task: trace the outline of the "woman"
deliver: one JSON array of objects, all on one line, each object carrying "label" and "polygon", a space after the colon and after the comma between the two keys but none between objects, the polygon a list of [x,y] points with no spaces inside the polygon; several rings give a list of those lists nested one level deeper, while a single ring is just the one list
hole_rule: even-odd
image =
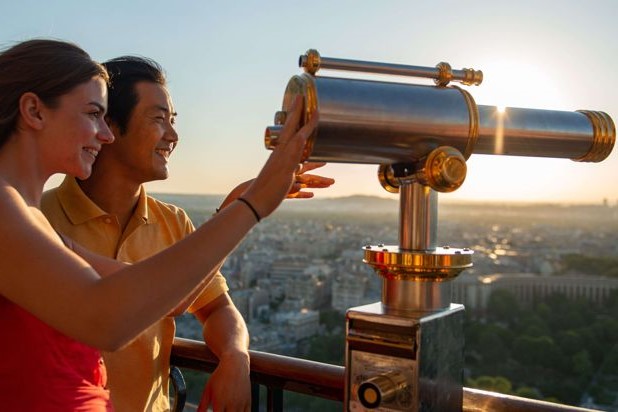
[{"label": "woman", "polygon": [[107,74],[103,68],[75,45],[51,40],[32,40],[14,46],[0,55],[0,212],[4,221],[0,236],[0,325],[4,338],[0,342],[0,405],[3,410],[112,410],[105,387],[105,371],[97,349],[112,351],[124,345],[155,321],[171,311],[182,299],[207,282],[210,274],[260,219],[272,213],[291,188],[306,140],[315,126],[316,118],[298,130],[301,108],[300,100],[288,117],[277,148],[271,155],[258,176],[243,193],[189,237],[157,255],[131,266],[94,255],[58,235],[40,212],[39,204],[44,182],[54,173],[66,173],[81,178],[88,177],[101,145],[112,142],[114,138],[103,119],[106,110]]}]

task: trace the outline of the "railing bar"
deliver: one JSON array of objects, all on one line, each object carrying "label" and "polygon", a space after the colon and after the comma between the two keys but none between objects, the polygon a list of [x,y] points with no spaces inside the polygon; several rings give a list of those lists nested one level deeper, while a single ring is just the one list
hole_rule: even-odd
[{"label": "railing bar", "polygon": [[275,389],[273,390],[274,400],[274,405],[275,409],[274,412],[283,412],[283,390],[279,389]]},{"label": "railing bar", "polygon": [[[344,367],[326,364],[278,355],[253,351],[249,351],[251,359],[251,382],[262,384],[270,388],[276,388],[304,394],[330,400],[343,401],[345,373]],[[463,388],[463,412],[497,411],[506,412],[526,410],[533,410],[537,412],[577,412],[592,411],[589,409],[530,399],[467,388]],[[180,338],[175,338],[172,350],[172,364],[178,366],[210,372],[214,370],[218,362],[217,358],[209,352],[204,343]]]},{"label": "railing bar", "polygon": [[186,401],[187,390],[186,387],[186,383],[182,374],[179,368],[175,366],[171,366],[170,371],[170,380],[174,390],[174,399],[172,407],[172,411],[176,412],[183,411]]},{"label": "railing bar", "polygon": [[267,412],[283,412],[283,390],[271,387],[267,387]]},{"label": "railing bar", "polygon": [[259,412],[260,410],[260,385],[255,383],[252,383],[251,388],[251,411],[254,412]]}]

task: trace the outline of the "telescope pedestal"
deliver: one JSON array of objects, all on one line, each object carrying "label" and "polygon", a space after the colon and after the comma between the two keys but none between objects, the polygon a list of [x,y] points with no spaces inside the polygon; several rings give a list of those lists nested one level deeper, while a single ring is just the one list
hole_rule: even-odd
[{"label": "telescope pedestal", "polygon": [[373,304],[353,308],[347,311],[346,332],[346,402],[348,411],[364,411],[369,410],[426,412],[430,411],[461,412],[463,403],[463,328],[464,306],[452,303],[448,308],[432,313],[420,313],[404,315],[390,313],[378,302]]},{"label": "telescope pedestal", "polygon": [[433,190],[416,182],[406,181],[400,187],[400,246],[365,246],[364,262],[372,266],[383,279],[381,302],[349,309],[346,315],[346,375],[345,404],[348,411],[387,411],[440,412],[461,411],[463,404],[463,325],[464,309],[462,305],[450,303],[451,295],[450,281],[464,269],[471,266],[472,250],[446,247],[436,247],[437,195]]}]

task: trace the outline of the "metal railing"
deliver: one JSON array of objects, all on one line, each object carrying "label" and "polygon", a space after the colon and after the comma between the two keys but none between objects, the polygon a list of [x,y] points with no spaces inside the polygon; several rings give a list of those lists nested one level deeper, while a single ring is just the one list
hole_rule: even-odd
[{"label": "metal railing", "polygon": [[[252,410],[258,411],[260,402],[256,384],[267,388],[266,409],[270,411],[283,411],[283,391],[290,391],[330,400],[344,402],[344,391],[345,371],[344,367],[256,351],[250,351],[251,367],[251,380],[254,385],[252,392]],[[502,394],[493,392],[464,388],[463,401],[463,412],[516,412],[524,411],[547,412],[576,412],[593,411],[588,409]],[[175,338],[172,350],[171,363],[176,366],[211,373],[217,366],[218,360],[203,342],[179,338]]]}]

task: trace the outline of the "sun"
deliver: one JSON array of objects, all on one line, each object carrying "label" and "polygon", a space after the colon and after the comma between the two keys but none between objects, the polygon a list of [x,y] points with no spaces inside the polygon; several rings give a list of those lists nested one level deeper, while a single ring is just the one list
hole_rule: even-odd
[{"label": "sun", "polygon": [[564,109],[567,101],[559,74],[551,67],[546,67],[533,63],[511,60],[500,60],[486,62],[484,67],[480,67],[484,75],[483,83],[477,88],[469,88],[477,104],[491,105],[501,108],[503,113],[507,107],[525,107],[543,109]]},{"label": "sun", "polygon": [[473,199],[535,201],[545,200],[564,195],[566,184],[564,177],[573,173],[574,163],[567,159],[557,159],[503,156],[506,138],[504,124],[509,115],[509,109],[514,107],[536,109],[573,111],[567,88],[560,77],[561,73],[552,69],[551,65],[543,66],[534,61],[528,62],[513,60],[491,60],[478,68],[483,71],[484,81],[480,86],[468,89],[478,105],[495,106],[497,117],[493,155],[473,155],[468,162],[468,175],[463,186],[453,197]]}]

